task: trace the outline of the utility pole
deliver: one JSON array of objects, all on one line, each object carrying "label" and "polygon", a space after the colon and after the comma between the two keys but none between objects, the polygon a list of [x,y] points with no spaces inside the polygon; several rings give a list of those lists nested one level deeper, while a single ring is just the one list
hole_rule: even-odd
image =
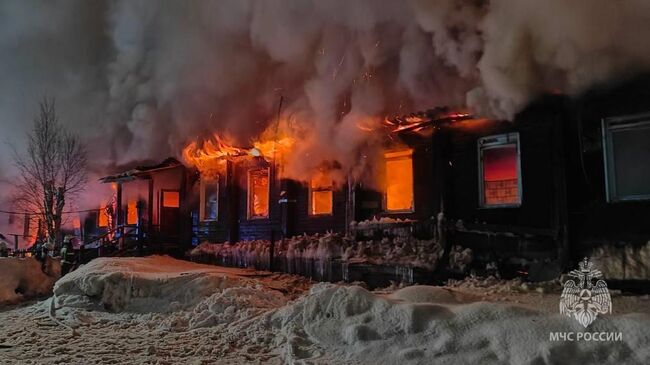
[{"label": "utility pole", "polygon": [[[283,104],[283,95],[281,94],[280,96],[275,127],[272,158],[273,180],[273,185],[275,188],[275,181],[277,176],[278,176],[277,172],[278,168],[276,162],[276,154],[277,147],[280,118],[282,108]],[[269,271],[274,271],[274,262],[275,240],[275,231],[272,225],[271,227],[269,261]]]}]

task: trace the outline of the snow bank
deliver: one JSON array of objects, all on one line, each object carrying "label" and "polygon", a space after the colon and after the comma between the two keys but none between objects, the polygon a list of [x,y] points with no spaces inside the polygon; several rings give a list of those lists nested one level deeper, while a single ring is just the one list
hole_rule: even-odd
[{"label": "snow bank", "polygon": [[244,285],[246,273],[241,270],[196,264],[171,258],[166,256],[152,256],[144,258],[98,258],[67,275],[57,282],[53,289],[58,306],[98,309],[102,308],[111,311],[124,311],[145,313],[154,312],[169,312],[193,307],[204,298],[231,287]]},{"label": "snow bank", "polygon": [[526,364],[549,363],[648,363],[650,339],[647,330],[650,320],[647,315],[637,314],[602,318],[589,328],[590,331],[623,332],[623,342],[550,342],[549,332],[576,332],[585,330],[576,322],[559,315],[550,315],[509,305],[479,302],[457,296],[443,289],[423,286],[403,289],[387,296],[379,296],[358,287],[344,287],[326,284],[320,284],[314,287],[310,295],[278,311],[273,317],[274,325],[286,340],[285,356],[289,363],[352,363],[367,364],[496,363]]},{"label": "snow bank", "polygon": [[594,263],[594,266],[603,272],[605,278],[614,279],[629,279],[650,280],[650,241],[646,245],[639,247],[634,247],[630,245],[623,247],[617,247],[608,245],[597,248],[592,252],[590,260]]},{"label": "snow bank", "polygon": [[223,324],[231,324],[256,317],[263,314],[272,309],[275,309],[283,306],[287,303],[287,299],[279,292],[260,287],[237,287],[226,289],[203,300],[195,308],[189,316],[189,328],[192,329],[208,327],[212,327]]},{"label": "snow bank", "polygon": [[14,303],[18,302],[25,298],[48,295],[52,292],[52,288],[59,275],[60,270],[58,260],[48,260],[48,266],[46,269],[52,276],[47,275],[41,271],[41,263],[32,258],[6,258],[0,257],[0,305]]}]

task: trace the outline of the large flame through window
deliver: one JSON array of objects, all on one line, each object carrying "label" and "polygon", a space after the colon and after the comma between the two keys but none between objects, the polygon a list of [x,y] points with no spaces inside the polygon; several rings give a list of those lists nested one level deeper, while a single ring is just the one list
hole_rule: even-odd
[{"label": "large flame through window", "polygon": [[253,170],[249,171],[248,182],[248,194],[249,218],[268,218],[269,214],[269,197],[270,193],[269,184],[269,169],[261,169],[257,170]]},{"label": "large flame through window", "polygon": [[413,177],[412,150],[407,150],[403,151],[385,153],[386,181],[386,211],[411,211],[413,208]]},{"label": "large flame through window", "polygon": [[328,215],[333,213],[333,187],[332,180],[328,172],[319,171],[310,182],[310,215]]}]

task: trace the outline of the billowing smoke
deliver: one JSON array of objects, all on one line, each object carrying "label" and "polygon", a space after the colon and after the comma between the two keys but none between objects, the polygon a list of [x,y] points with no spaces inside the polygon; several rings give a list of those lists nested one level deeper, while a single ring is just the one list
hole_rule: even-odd
[{"label": "billowing smoke", "polygon": [[[96,169],[177,155],[188,142],[215,132],[227,133],[230,140],[243,144],[273,127],[280,97],[285,99],[279,131],[293,134],[300,142],[288,163],[293,176],[306,176],[322,161],[338,162],[345,172],[359,166],[359,160],[375,137],[358,126],[371,127],[386,116],[442,105],[457,107],[469,106],[481,114],[508,119],[537,95],[553,89],[576,94],[593,84],[649,69],[650,49],[643,43],[650,35],[650,4],[646,1],[493,1],[288,0],[148,1],[47,1],[9,0],[0,2],[0,114],[3,139],[19,143],[43,95],[57,98],[61,120],[88,139]],[[1,169],[6,170],[10,160],[2,145]]]},{"label": "billowing smoke", "polygon": [[545,91],[556,90],[571,94],[576,94],[597,83],[604,83],[616,78],[627,77],[650,69],[650,48],[645,44],[650,32],[650,3],[642,0],[615,2],[603,0],[595,1],[580,0],[576,1],[499,1],[490,1],[487,12],[480,25],[483,36],[483,53],[477,65],[481,86],[471,93],[468,99],[483,104],[483,110],[507,118],[521,108],[533,97]]}]

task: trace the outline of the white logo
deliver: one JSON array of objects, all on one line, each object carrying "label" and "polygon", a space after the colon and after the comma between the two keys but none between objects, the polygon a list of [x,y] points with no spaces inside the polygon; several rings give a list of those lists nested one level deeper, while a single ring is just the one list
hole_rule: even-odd
[{"label": "white logo", "polygon": [[585,257],[583,261],[579,264],[579,270],[572,270],[569,275],[578,279],[578,284],[573,280],[568,280],[564,283],[564,287],[559,304],[560,313],[574,318],[586,328],[595,320],[598,314],[611,313],[611,298],[604,280],[600,279],[593,285],[592,280],[602,278],[602,272],[593,268],[593,264]]}]

